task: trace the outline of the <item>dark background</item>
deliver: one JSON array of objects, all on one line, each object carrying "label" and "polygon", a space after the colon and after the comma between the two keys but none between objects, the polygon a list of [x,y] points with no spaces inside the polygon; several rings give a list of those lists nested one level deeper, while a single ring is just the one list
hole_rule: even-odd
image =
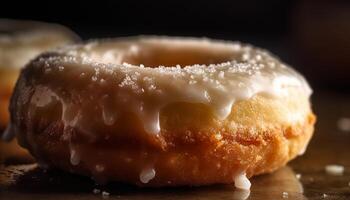
[{"label": "dark background", "polygon": [[350,1],[312,1],[308,0],[300,1],[274,0],[245,0],[235,1],[231,0],[197,1],[138,1],[134,0],[126,1],[60,1],[56,0],[37,3],[29,2],[7,2],[11,4],[0,7],[0,18],[28,19],[63,24],[79,34],[84,39],[104,37],[113,37],[145,34],[207,37],[231,40],[238,40],[256,45],[270,50],[284,61],[301,71],[310,81],[314,88],[324,88],[347,91],[350,85]]}]

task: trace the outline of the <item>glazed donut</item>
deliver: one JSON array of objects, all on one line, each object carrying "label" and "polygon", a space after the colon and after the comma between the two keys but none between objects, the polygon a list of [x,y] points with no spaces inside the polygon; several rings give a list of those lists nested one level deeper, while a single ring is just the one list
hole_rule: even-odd
[{"label": "glazed donut", "polygon": [[[59,25],[39,22],[14,20],[4,19],[0,19],[0,130],[3,130],[7,125],[9,118],[8,108],[11,94],[22,67],[33,58],[43,52],[51,48],[73,42],[78,40],[77,36],[69,30]],[[30,160],[27,150],[21,149],[16,140],[9,143],[0,142],[0,163],[5,160],[9,159]]]},{"label": "glazed donut", "polygon": [[249,188],[249,177],[259,174],[273,172],[304,151],[312,135],[315,117],[312,112],[309,100],[311,89],[302,76],[266,51],[242,43],[204,39],[141,36],[126,38],[94,41],[81,45],[70,46],[43,54],[28,64],[21,74],[11,101],[11,125],[7,134],[16,134],[21,144],[31,152],[43,167],[52,167],[92,177],[99,182],[117,181],[152,187],[191,185],[206,185],[220,183],[233,183],[240,188]]}]

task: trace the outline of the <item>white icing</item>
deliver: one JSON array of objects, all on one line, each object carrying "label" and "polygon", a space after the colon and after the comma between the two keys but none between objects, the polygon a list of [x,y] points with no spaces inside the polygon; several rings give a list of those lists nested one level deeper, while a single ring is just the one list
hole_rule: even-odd
[{"label": "white icing", "polygon": [[71,147],[70,154],[70,161],[72,165],[78,165],[80,162],[80,157],[76,150],[72,148]]},{"label": "white icing", "polygon": [[146,168],[142,170],[140,174],[140,178],[139,176],[141,182],[146,184],[147,183],[155,177],[156,173],[154,168]]},{"label": "white icing", "polygon": [[37,107],[44,107],[48,106],[52,102],[54,98],[58,98],[58,96],[54,93],[49,88],[40,86],[41,87],[36,87],[36,89],[31,99],[31,104]]},{"label": "white icing", "polygon": [[113,125],[116,121],[118,117],[118,113],[114,111],[116,110],[114,109],[113,108],[113,99],[108,96],[110,95],[104,95],[101,100],[102,116],[103,120],[106,125]]},{"label": "white icing", "polygon": [[95,170],[99,173],[103,172],[105,169],[106,168],[102,165],[98,164],[95,166]]},{"label": "white icing", "polygon": [[[48,80],[42,84],[46,87],[43,92],[37,86],[32,102],[39,107],[47,106],[54,98],[62,104],[62,121],[65,127],[65,133],[69,133],[69,128],[76,128],[94,137],[94,130],[91,126],[94,122],[83,113],[89,112],[100,115],[100,121],[109,126],[116,124],[121,112],[133,112],[143,124],[145,131],[155,134],[159,133],[162,128],[159,121],[160,110],[169,104],[178,102],[201,103],[211,107],[216,117],[221,120],[225,119],[231,112],[232,107],[236,101],[248,99],[259,93],[264,93],[273,96],[289,96],[289,88],[297,89],[308,98],[311,93],[311,89],[303,77],[291,68],[286,66],[267,52],[250,46],[232,42],[212,41],[205,39],[143,38],[92,42],[85,45],[69,46],[52,52],[51,56],[38,59],[30,66]],[[227,62],[222,62],[218,64],[198,64],[182,66],[178,65],[165,67],[164,66],[148,67],[142,64],[134,65],[126,63],[128,56],[151,56],[152,48],[161,48],[181,51],[194,47],[203,50],[208,49],[212,52],[219,52],[217,56],[225,53]],[[295,112],[288,116],[291,123],[305,118],[305,113]],[[79,95],[79,102],[73,102],[71,95]],[[60,88],[56,87],[58,81]],[[68,135],[66,139],[70,139]]]},{"label": "white icing", "polygon": [[305,144],[300,150],[298,153],[298,156],[300,156],[304,155],[307,149],[307,146],[309,145]]},{"label": "white icing", "polygon": [[251,186],[251,184],[249,180],[246,176],[246,174],[247,173],[243,172],[241,173],[240,173],[234,177],[234,181],[235,187],[243,190],[249,190]]}]

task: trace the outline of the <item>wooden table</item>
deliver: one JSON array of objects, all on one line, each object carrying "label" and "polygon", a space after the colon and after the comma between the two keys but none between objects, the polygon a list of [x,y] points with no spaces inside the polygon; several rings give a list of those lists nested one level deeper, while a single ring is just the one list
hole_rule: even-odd
[{"label": "wooden table", "polygon": [[[220,185],[204,187],[185,188],[142,189],[127,185],[113,184],[102,186],[95,185],[93,181],[88,178],[73,175],[57,171],[44,171],[40,169],[34,164],[30,165],[2,166],[0,169],[0,199],[9,200],[26,200],[33,199],[38,200],[42,199],[49,200],[81,200],[104,199],[118,199],[122,200],[127,199],[133,200],[140,199],[174,199],[209,200],[218,199],[222,200],[229,199],[260,199],[264,200],[275,199],[334,199],[341,200],[350,199],[350,131],[342,131],[338,129],[337,124],[338,120],[343,117],[350,117],[350,94],[343,94],[331,92],[316,93],[313,97],[314,109],[318,117],[315,135],[305,155],[294,160],[289,165],[270,175],[264,175],[252,178],[252,188],[250,192],[237,190],[231,185]],[[331,164],[337,164],[345,167],[345,171],[343,175],[339,176],[330,175],[325,172],[325,166]],[[92,193],[95,188],[110,193],[110,195],[105,197],[100,193],[96,194]]]}]

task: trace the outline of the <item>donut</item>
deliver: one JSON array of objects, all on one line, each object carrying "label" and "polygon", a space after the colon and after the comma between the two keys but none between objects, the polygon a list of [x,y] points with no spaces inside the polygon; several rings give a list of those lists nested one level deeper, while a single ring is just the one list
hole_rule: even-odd
[{"label": "donut", "polygon": [[[75,34],[66,28],[59,25],[32,21],[15,20],[5,19],[0,19],[0,99],[0,132],[5,128],[9,120],[9,114],[8,110],[10,98],[21,68],[29,61],[42,52],[52,48],[79,40]],[[32,160],[27,151],[23,149],[18,145],[16,140],[7,143],[0,141],[0,163],[8,159],[15,160],[29,161]]]},{"label": "donut", "polygon": [[266,51],[247,44],[202,38],[192,38],[149,36],[132,37],[91,41],[84,44],[69,46],[42,54],[25,67],[19,78],[10,104],[11,120],[7,135],[16,135],[22,146],[28,149],[43,167],[60,169],[73,173],[91,177],[99,183],[105,183],[114,181],[148,187],[179,186],[195,186],[234,183],[237,188],[249,189],[250,185],[249,178],[255,175],[272,172],[283,166],[289,161],[304,152],[313,133],[315,119],[309,99],[312,92],[303,76]]}]

